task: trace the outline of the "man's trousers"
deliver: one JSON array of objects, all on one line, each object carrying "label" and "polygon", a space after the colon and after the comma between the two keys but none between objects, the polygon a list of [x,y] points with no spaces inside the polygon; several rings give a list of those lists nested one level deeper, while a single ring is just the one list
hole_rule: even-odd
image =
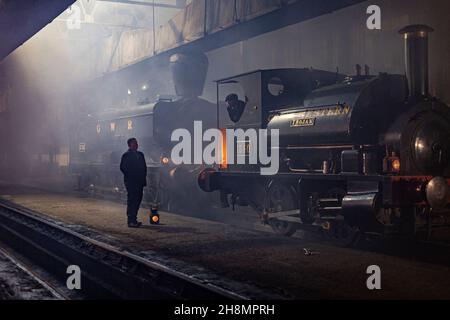
[{"label": "man's trousers", "polygon": [[144,187],[142,186],[131,185],[127,185],[127,193],[128,191],[127,200],[127,211],[128,223],[136,223],[137,221],[138,212],[143,199],[143,193]]}]

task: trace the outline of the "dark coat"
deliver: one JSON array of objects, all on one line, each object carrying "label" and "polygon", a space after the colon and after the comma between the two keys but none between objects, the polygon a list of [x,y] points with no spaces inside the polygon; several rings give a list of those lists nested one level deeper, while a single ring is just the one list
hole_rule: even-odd
[{"label": "dark coat", "polygon": [[142,187],[147,186],[147,166],[143,152],[135,152],[130,150],[123,155],[121,160],[120,169],[124,175],[124,180],[125,186],[130,187]]}]

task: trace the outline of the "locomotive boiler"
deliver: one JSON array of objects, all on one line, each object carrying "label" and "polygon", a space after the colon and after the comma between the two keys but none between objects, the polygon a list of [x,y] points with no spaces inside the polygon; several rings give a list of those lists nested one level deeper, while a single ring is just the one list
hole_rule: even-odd
[{"label": "locomotive boiler", "polygon": [[[221,111],[220,128],[266,128],[279,134],[280,169],[278,174],[268,177],[259,175],[258,166],[221,163],[219,170],[205,170],[199,177],[199,183],[204,191],[220,191],[225,207],[230,199],[233,205],[250,205],[259,212],[264,222],[270,224],[275,231],[289,237],[300,227],[319,229],[334,241],[347,245],[351,244],[363,233],[393,233],[414,236],[423,226],[430,234],[431,222],[436,212],[444,212],[449,206],[450,158],[450,108],[442,102],[430,96],[428,90],[428,39],[432,29],[423,25],[413,25],[400,30],[405,42],[406,76],[382,73],[376,76],[370,75],[367,65],[363,75],[358,65],[356,75],[331,84],[331,73],[326,80],[313,70],[297,70],[294,83],[301,84],[300,88],[293,85],[292,70],[267,70],[218,81],[218,109],[223,109],[220,97],[228,93],[231,84],[239,84],[241,101],[247,105],[238,123],[231,123]],[[231,144],[238,146],[243,141],[224,141],[224,145]],[[243,148],[246,158],[253,146]]]},{"label": "locomotive boiler", "polygon": [[184,53],[171,56],[171,68],[177,96],[177,99],[161,99],[156,102],[125,109],[102,112],[96,115],[86,117],[77,128],[72,145],[70,166],[71,172],[78,178],[78,188],[96,194],[118,197],[125,193],[122,174],[119,169],[121,157],[126,150],[127,140],[132,137],[138,138],[141,150],[145,153],[148,168],[147,187],[144,194],[145,200],[152,205],[157,205],[162,209],[173,211],[180,210],[198,212],[197,204],[208,202],[208,198],[198,187],[196,178],[202,167],[197,165],[174,165],[171,160],[171,152],[174,144],[171,140],[172,133],[178,129],[186,129],[192,133],[195,121],[202,121],[204,130],[215,127],[216,113],[214,104],[199,98],[203,91],[208,65],[207,56],[196,53]]}]

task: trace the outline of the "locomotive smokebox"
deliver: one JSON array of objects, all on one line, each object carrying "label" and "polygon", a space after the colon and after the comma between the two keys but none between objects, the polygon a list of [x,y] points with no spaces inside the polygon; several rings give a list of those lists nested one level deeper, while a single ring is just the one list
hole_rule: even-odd
[{"label": "locomotive smokebox", "polygon": [[409,91],[409,96],[411,100],[416,100],[429,96],[429,68],[428,61],[429,57],[428,52],[428,45],[429,33],[434,31],[431,27],[424,25],[409,25],[398,32],[404,36],[405,42],[405,51],[406,73],[408,79]]}]

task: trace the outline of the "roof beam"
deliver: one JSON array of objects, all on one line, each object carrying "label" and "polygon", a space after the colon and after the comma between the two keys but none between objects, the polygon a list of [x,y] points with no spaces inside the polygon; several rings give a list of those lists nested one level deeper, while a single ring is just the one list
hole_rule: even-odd
[{"label": "roof beam", "polygon": [[125,0],[96,0],[98,1],[116,3],[120,3],[132,5],[136,5],[156,7],[172,9],[184,9],[186,6],[186,0],[177,0],[175,5],[171,5],[173,4],[167,4],[155,1],[145,1]]},{"label": "roof beam", "polygon": [[76,0],[42,0],[38,1],[20,0],[0,0],[0,61],[38,32],[46,25],[70,6]]}]

